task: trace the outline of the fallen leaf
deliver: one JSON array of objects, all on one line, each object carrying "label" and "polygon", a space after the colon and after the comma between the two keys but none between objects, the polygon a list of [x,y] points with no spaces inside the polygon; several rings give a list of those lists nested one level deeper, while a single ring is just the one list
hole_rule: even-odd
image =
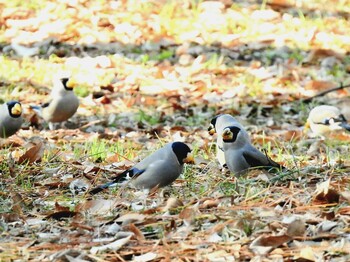
[{"label": "fallen leaf", "polygon": [[194,223],[196,217],[199,213],[197,206],[190,206],[192,207],[187,207],[181,211],[180,215],[179,213],[179,218],[183,220],[185,224],[190,225]]},{"label": "fallen leaf", "polygon": [[138,241],[145,241],[145,238],[141,230],[138,228],[132,223],[130,223],[127,228],[133,233]]},{"label": "fallen leaf", "polygon": [[157,254],[152,252],[148,252],[148,253],[141,255],[138,256],[134,256],[132,261],[135,262],[145,262],[152,261],[157,258],[158,255]]},{"label": "fallen leaf", "polygon": [[7,223],[16,222],[14,221],[19,221],[20,219],[20,218],[19,214],[15,213],[0,213],[0,219]]},{"label": "fallen leaf", "polygon": [[328,203],[339,203],[340,195],[336,190],[331,188],[330,185],[330,179],[327,180],[327,181],[320,183],[315,186],[317,186],[315,195],[314,202],[317,202],[317,204]]},{"label": "fallen leaf", "polygon": [[296,219],[288,225],[287,231],[286,235],[290,237],[301,236],[303,236],[305,234],[306,228],[305,222],[299,219]]},{"label": "fallen leaf", "polygon": [[23,213],[22,206],[25,206],[25,203],[22,197],[19,193],[13,192],[11,192],[11,197],[13,202],[12,207],[12,211],[21,216]]},{"label": "fallen leaf", "polygon": [[70,208],[65,206],[61,206],[56,200],[55,205],[55,210],[58,211],[70,211]]},{"label": "fallen leaf", "polygon": [[92,247],[90,250],[90,253],[95,254],[100,253],[98,252],[108,251],[106,250],[116,251],[120,249],[122,247],[127,243],[129,242],[133,234],[131,232],[130,235],[124,238],[119,239],[113,242],[106,245],[96,247]]},{"label": "fallen leaf", "polygon": [[305,86],[305,89],[310,90],[321,91],[335,87],[335,84],[333,82],[327,81],[312,80],[308,82],[307,82]]},{"label": "fallen leaf", "polygon": [[316,256],[315,258],[314,252],[312,248],[313,247],[306,247],[301,249],[299,255],[296,257],[305,259],[307,260],[310,261],[316,261]]},{"label": "fallen leaf", "polygon": [[350,207],[342,207],[338,209],[337,214],[344,215],[350,215]]},{"label": "fallen leaf", "polygon": [[166,212],[176,209],[176,208],[184,206],[183,202],[179,199],[174,197],[170,197],[167,201],[166,206],[165,205],[162,209],[163,212]]},{"label": "fallen leaf", "polygon": [[288,235],[283,235],[279,236],[264,236],[258,237],[255,241],[254,240],[250,246],[251,247],[259,246],[266,247],[271,247],[275,248],[280,246],[285,243],[289,242],[293,238]]},{"label": "fallen leaf", "polygon": [[117,201],[115,200],[111,200],[97,199],[95,200],[90,200],[84,203],[77,205],[75,209],[76,212],[87,212],[94,215],[98,215],[111,213],[114,209],[117,203]]},{"label": "fallen leaf", "polygon": [[30,164],[40,160],[43,155],[44,151],[44,145],[42,142],[38,142],[35,144],[27,150],[24,154],[20,156],[18,160],[18,164],[21,164],[25,162],[31,163]]},{"label": "fallen leaf", "polygon": [[146,217],[146,216],[141,214],[135,213],[128,213],[116,219],[116,222],[121,222],[123,226],[131,223],[140,223],[144,221]]}]

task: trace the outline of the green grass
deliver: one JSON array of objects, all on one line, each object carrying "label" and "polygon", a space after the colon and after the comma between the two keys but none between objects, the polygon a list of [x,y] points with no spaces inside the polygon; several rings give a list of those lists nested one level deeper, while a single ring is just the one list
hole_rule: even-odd
[{"label": "green grass", "polygon": [[158,112],[155,113],[148,110],[147,111],[149,112],[144,111],[143,109],[139,109],[137,113],[136,113],[134,117],[136,122],[146,124],[152,126],[153,126],[161,122],[160,119],[160,113]]},{"label": "green grass", "polygon": [[88,96],[90,93],[90,88],[87,86],[78,86],[74,88],[74,91],[77,96],[82,97],[83,97],[83,98]]},{"label": "green grass", "polygon": [[83,146],[78,146],[80,145],[75,146],[73,150],[74,154],[77,159],[81,158],[81,155],[83,155],[90,159],[94,162],[100,163],[105,161],[107,157],[117,154],[123,159],[123,157],[127,159],[132,159],[134,155],[132,148],[132,141],[125,142],[127,143],[115,141],[111,142],[104,139],[97,139],[97,138],[91,141],[87,141]]}]

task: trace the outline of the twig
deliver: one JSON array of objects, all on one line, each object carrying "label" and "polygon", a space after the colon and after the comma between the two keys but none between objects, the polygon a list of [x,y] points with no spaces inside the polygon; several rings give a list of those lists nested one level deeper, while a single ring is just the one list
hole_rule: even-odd
[{"label": "twig", "polygon": [[350,87],[350,84],[345,85],[344,86],[342,82],[340,85],[340,86],[326,90],[315,95],[311,97],[304,99],[303,98],[301,102],[306,103],[307,103],[311,102],[314,98],[323,96],[331,92],[340,90]]}]

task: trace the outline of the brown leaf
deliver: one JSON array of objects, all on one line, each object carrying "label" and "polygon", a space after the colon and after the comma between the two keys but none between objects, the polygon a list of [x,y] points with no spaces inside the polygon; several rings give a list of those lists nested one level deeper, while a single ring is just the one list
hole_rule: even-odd
[{"label": "brown leaf", "polygon": [[335,87],[335,83],[328,81],[312,80],[308,82],[307,82],[305,86],[306,91],[307,90],[311,90],[320,91]]},{"label": "brown leaf", "polygon": [[340,195],[336,190],[331,188],[330,185],[330,179],[328,179],[328,180],[319,184],[317,184],[316,195],[314,200],[315,204],[320,204],[327,203],[325,204],[332,203],[339,203]]},{"label": "brown leaf", "polygon": [[311,62],[317,60],[318,58],[325,57],[333,56],[340,60],[343,60],[345,56],[345,54],[335,51],[331,49],[324,49],[320,48],[322,49],[315,49],[311,50],[309,54],[304,60],[304,62]]},{"label": "brown leaf", "polygon": [[314,204],[324,204],[339,203],[339,199],[340,195],[339,194],[336,190],[332,189],[329,189],[327,192],[327,193],[322,192],[317,195],[316,194],[315,200],[316,200]]},{"label": "brown leaf", "polygon": [[305,222],[298,219],[289,224],[286,235],[291,237],[298,236],[303,236],[305,233],[306,227]]},{"label": "brown leaf", "polygon": [[261,255],[265,255],[271,251],[272,249],[282,245],[288,242],[293,239],[291,237],[286,235],[276,236],[264,236],[262,235],[257,238],[249,245],[249,249],[250,249],[256,254]]},{"label": "brown leaf", "polygon": [[102,104],[110,104],[111,103],[111,99],[105,95],[103,97],[96,99],[96,100]]},{"label": "brown leaf", "polygon": [[115,208],[117,201],[115,200],[95,199],[97,200],[90,200],[84,203],[77,205],[75,209],[76,212],[83,212],[85,211],[90,213],[94,215],[99,215],[109,213]]},{"label": "brown leaf", "polygon": [[288,235],[283,235],[279,236],[262,236],[255,244],[256,246],[273,247],[278,247],[285,243],[289,242],[292,238]]},{"label": "brown leaf", "polygon": [[340,207],[337,213],[341,215],[350,215],[350,207],[342,207],[341,209]]},{"label": "brown leaf", "polygon": [[112,93],[114,92],[114,86],[110,84],[109,85],[101,86],[100,85],[101,90],[107,90]]},{"label": "brown leaf", "polygon": [[73,222],[70,224],[73,228],[77,228],[86,230],[92,232],[94,231],[94,228],[89,226],[88,225],[75,222]]},{"label": "brown leaf", "polygon": [[206,209],[209,208],[214,208],[218,206],[220,202],[218,199],[208,199],[204,201],[200,206],[200,208]]},{"label": "brown leaf", "polygon": [[232,224],[235,220],[231,219],[229,220],[228,220],[222,223],[219,223],[214,226],[210,229],[210,233],[209,234],[211,235],[215,233],[219,233],[228,225]]},{"label": "brown leaf", "polygon": [[56,200],[55,205],[55,210],[58,211],[70,211],[70,208],[69,207],[61,206]]},{"label": "brown leaf", "polygon": [[179,199],[174,197],[170,197],[167,201],[166,206],[163,207],[162,211],[165,212],[170,211],[179,207],[180,207],[184,206],[183,202]]},{"label": "brown leaf", "polygon": [[135,235],[137,240],[140,241],[145,241],[145,238],[143,234],[140,229],[136,227],[133,223],[131,223],[128,225],[128,229]]},{"label": "brown leaf", "polygon": [[35,144],[26,151],[18,160],[18,164],[21,164],[25,162],[33,163],[40,160],[44,152],[44,145],[42,142],[38,142]]},{"label": "brown leaf", "polygon": [[146,216],[141,214],[135,213],[129,213],[122,216],[117,219],[116,218],[116,222],[122,222],[122,225],[126,225],[132,223],[140,223],[144,221],[146,217]]},{"label": "brown leaf", "polygon": [[15,213],[0,213],[0,219],[6,222],[7,223],[18,221],[20,220],[20,218],[19,214]]},{"label": "brown leaf", "polygon": [[195,218],[199,213],[197,206],[193,206],[191,207],[187,207],[184,209],[182,211],[179,215],[179,218],[184,220],[184,222],[188,223],[190,225],[194,223],[195,219]]},{"label": "brown leaf", "polygon": [[22,205],[24,205],[25,204],[23,199],[21,195],[19,193],[13,192],[12,191],[11,195],[13,203],[12,208],[13,211],[17,214],[21,216],[22,215],[23,215]]},{"label": "brown leaf", "polygon": [[335,213],[334,211],[330,211],[328,212],[325,211],[321,213],[321,217],[326,219],[329,220],[333,220],[335,217]]},{"label": "brown leaf", "polygon": [[[53,182],[44,184],[43,186],[50,188],[48,189],[64,188],[68,187],[68,183],[59,181],[55,182]],[[34,183],[40,185],[42,184],[39,183]]]}]

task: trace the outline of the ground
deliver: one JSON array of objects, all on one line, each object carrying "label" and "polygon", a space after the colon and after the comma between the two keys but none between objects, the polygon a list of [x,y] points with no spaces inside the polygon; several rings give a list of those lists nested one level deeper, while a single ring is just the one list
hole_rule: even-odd
[{"label": "ground", "polygon": [[[297,1],[287,0],[257,1],[168,1],[162,0],[126,1],[86,1],[82,0],[48,1],[0,1],[0,80],[2,101],[19,100],[23,104],[25,123],[15,136],[1,140],[0,169],[0,261],[276,261],[350,261],[350,175],[349,133],[332,134],[323,141],[311,137],[304,127],[310,108],[323,103],[337,105],[349,120],[349,91],[345,88],[311,99],[322,91],[349,84],[350,60],[350,1]],[[184,141],[193,149],[195,165],[185,165],[184,172],[171,186],[156,190],[145,198],[145,194],[126,185],[112,188],[94,196],[74,190],[74,184],[90,187],[103,183],[168,142],[177,140]],[[289,171],[272,174],[253,171],[244,177],[236,178],[226,170],[221,170],[215,157],[215,136],[210,136],[207,131],[211,118],[220,113],[228,113],[236,117],[247,129],[255,146],[286,167]],[[51,88],[54,76],[63,72],[71,74],[80,103],[78,111],[61,129],[49,130],[46,123],[30,109],[30,105],[44,102]]]}]

